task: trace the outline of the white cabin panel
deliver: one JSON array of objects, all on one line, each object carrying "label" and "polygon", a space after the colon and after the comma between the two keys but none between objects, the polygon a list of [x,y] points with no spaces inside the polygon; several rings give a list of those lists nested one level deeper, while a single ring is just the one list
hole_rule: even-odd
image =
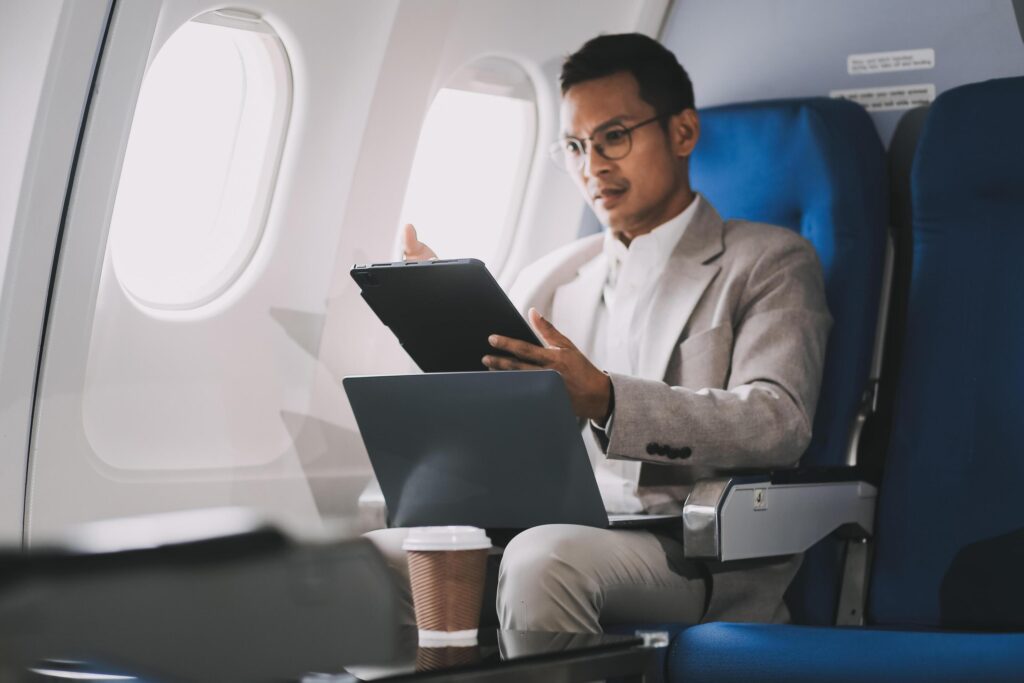
[{"label": "white cabin panel", "polygon": [[18,544],[22,539],[28,455],[34,390],[53,262],[68,184],[95,65],[109,13],[110,0],[49,1],[0,3],[0,167],[0,412],[0,542]]}]

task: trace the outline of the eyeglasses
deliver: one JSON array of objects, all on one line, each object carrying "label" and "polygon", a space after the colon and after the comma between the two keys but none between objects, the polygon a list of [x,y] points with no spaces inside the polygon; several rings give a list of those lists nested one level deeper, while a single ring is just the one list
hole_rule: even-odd
[{"label": "eyeglasses", "polygon": [[570,172],[582,170],[587,155],[587,145],[588,141],[599,155],[608,160],[620,160],[630,153],[632,145],[632,131],[656,121],[663,119],[665,115],[659,115],[628,127],[620,123],[615,123],[595,131],[593,135],[582,139],[568,136],[552,144],[549,148],[549,156],[555,164]]}]

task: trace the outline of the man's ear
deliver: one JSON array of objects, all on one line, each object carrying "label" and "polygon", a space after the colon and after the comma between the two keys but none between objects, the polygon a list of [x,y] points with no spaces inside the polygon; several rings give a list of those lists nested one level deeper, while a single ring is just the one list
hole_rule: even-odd
[{"label": "man's ear", "polygon": [[681,158],[688,158],[692,154],[700,135],[700,124],[697,112],[693,109],[686,109],[681,112],[672,116],[669,122],[672,142],[676,155]]}]

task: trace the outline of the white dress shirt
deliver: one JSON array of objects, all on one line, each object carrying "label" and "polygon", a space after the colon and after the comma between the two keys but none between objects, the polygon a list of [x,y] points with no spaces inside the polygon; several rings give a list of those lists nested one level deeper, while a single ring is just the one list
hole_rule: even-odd
[{"label": "white dress shirt", "polygon": [[[696,196],[689,206],[681,213],[647,233],[634,238],[628,247],[610,231],[606,231],[602,254],[607,272],[602,298],[596,316],[593,337],[587,357],[598,367],[607,372],[637,376],[640,347],[644,335],[654,322],[649,319],[656,286],[679,240],[683,235],[697,209],[700,196]],[[637,492],[641,463],[636,461],[611,460],[603,456],[587,424],[584,428],[585,440],[607,511],[614,513],[635,513],[644,511]],[[614,412],[604,429],[609,432],[614,428]]]}]

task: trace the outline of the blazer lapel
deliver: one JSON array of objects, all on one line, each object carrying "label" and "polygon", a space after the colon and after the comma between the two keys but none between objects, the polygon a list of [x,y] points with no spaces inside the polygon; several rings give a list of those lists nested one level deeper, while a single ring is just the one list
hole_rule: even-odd
[{"label": "blazer lapel", "polygon": [[579,348],[586,353],[592,352],[591,345],[593,330],[607,276],[606,261],[599,252],[597,256],[582,266],[574,280],[558,288],[555,294],[552,307],[552,323]]},{"label": "blazer lapel", "polygon": [[699,206],[689,225],[676,246],[654,293],[650,316],[650,329],[640,350],[638,368],[641,378],[663,380],[672,351],[707,287],[720,270],[720,265],[708,263],[720,254],[724,248],[722,237],[723,223],[717,212],[705,198],[701,197]]}]

